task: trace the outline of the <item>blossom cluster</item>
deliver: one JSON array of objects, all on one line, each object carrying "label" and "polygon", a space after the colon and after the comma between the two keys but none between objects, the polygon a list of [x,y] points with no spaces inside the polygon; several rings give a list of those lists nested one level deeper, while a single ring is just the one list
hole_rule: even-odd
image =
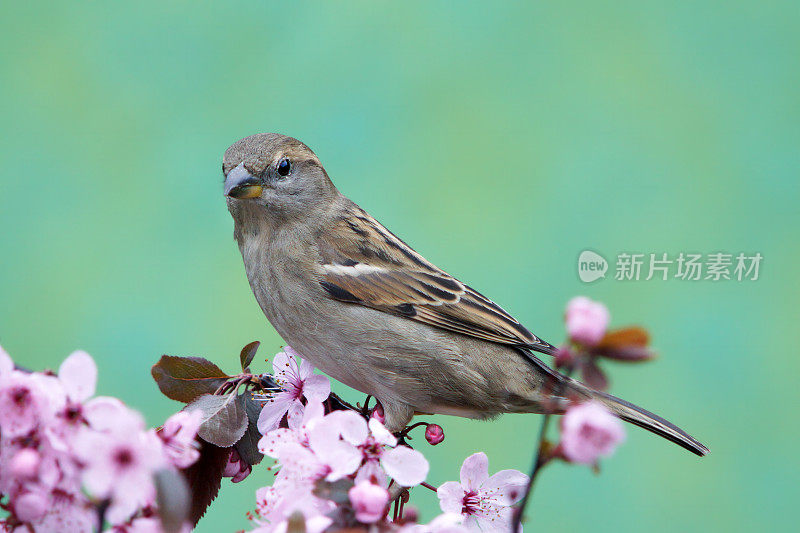
[{"label": "blossom cluster", "polygon": [[[511,506],[520,499],[528,480],[527,476],[515,470],[507,470],[488,477],[488,457],[481,452],[467,458],[462,468],[460,482],[447,482],[437,489],[424,483],[430,467],[423,454],[401,443],[383,425],[379,407],[366,416],[354,410],[336,410],[326,413],[321,400],[328,398],[330,383],[314,374],[312,366],[288,347],[274,358],[274,376],[281,390],[270,394],[260,416],[259,427],[264,433],[257,446],[263,454],[276,460],[277,473],[273,484],[257,491],[257,509],[252,518],[259,533],[286,531],[293,516],[304,521],[305,532],[314,533],[330,528],[341,529],[380,523],[387,529],[408,532],[451,532],[468,531],[480,527],[485,531],[507,531],[511,522]],[[389,520],[389,510],[392,499],[402,499],[407,489],[421,485],[437,491],[443,513],[426,525],[416,524],[412,513],[408,517],[396,512]],[[430,423],[426,428],[426,440],[432,444],[439,444],[444,437],[441,427]],[[285,415],[285,427],[279,427]]]},{"label": "blossom cluster", "polygon": [[146,428],[142,416],[114,397],[94,397],[98,367],[86,352],[76,351],[64,360],[57,373],[28,372],[17,368],[7,353],[0,348],[0,504],[8,516],[0,522],[1,531],[68,531],[73,532],[98,531],[108,525],[113,531],[162,532],[162,519],[157,507],[156,480],[160,473],[174,472],[193,463],[199,457],[194,439],[201,422],[199,412],[182,411],[169,418],[159,432]]},{"label": "blossom cluster", "polygon": [[[94,397],[97,374],[95,362],[84,352],[73,352],[55,372],[30,372],[17,367],[0,348],[0,500],[1,532],[106,531],[113,533],[169,533],[191,530],[217,495],[222,477],[242,482],[266,456],[275,479],[256,491],[254,512],[248,513],[255,532],[270,533],[374,530],[397,533],[453,533],[521,530],[519,502],[526,500],[539,469],[554,459],[596,467],[599,460],[610,455],[625,438],[620,422],[599,402],[572,403],[561,419],[559,440],[551,444],[543,431],[531,477],[512,469],[489,474],[488,456],[480,450],[464,459],[458,481],[448,481],[436,487],[426,481],[431,466],[421,452],[408,444],[411,430],[423,425],[426,443],[438,446],[446,437],[440,425],[420,421],[395,434],[386,429],[381,403],[352,406],[331,392],[331,383],[289,346],[272,358],[272,373],[254,374],[250,368],[259,343],[245,345],[240,354],[241,373],[230,375],[205,358],[164,356],[150,370],[163,394],[187,405],[156,430],[146,428],[142,416],[113,397]],[[598,363],[602,359],[634,362],[652,359],[646,332],[638,327],[609,331],[610,314],[604,305],[579,296],[569,302],[564,319],[569,341],[555,353],[555,363],[566,375],[579,371],[585,383],[603,391],[609,383]],[[408,502],[411,490],[434,491],[442,513],[423,524]]]}]

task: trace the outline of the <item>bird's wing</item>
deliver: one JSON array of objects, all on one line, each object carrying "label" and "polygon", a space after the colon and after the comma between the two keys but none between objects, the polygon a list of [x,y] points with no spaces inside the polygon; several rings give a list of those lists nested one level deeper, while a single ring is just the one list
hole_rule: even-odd
[{"label": "bird's wing", "polygon": [[364,211],[353,204],[335,223],[328,227],[319,240],[323,271],[320,283],[332,298],[377,309],[443,329],[493,342],[530,348],[545,353],[552,353],[554,349],[552,345],[538,338],[498,305],[429,262]]}]

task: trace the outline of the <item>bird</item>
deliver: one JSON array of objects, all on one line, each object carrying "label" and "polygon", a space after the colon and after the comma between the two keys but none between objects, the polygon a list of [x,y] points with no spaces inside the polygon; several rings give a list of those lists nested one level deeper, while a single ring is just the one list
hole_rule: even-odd
[{"label": "bird", "polygon": [[262,311],[279,335],[299,354],[333,379],[375,398],[382,404],[387,429],[399,433],[416,414],[444,414],[476,419],[492,419],[504,413],[562,414],[574,400],[599,401],[619,418],[665,438],[702,457],[709,449],[672,423],[636,405],[591,388],[548,367],[536,354],[554,355],[556,348],[530,331],[495,302],[427,260],[336,188],[316,154],[300,140],[277,133],[259,133],[234,142],[223,154],[224,193],[249,284]]}]

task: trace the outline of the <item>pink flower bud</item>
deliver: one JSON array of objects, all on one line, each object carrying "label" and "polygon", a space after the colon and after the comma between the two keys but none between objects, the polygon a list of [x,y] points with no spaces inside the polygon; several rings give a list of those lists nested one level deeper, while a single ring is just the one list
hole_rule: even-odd
[{"label": "pink flower bud", "polygon": [[573,341],[590,346],[597,344],[604,336],[610,320],[609,310],[601,303],[593,301],[585,297],[575,297],[568,302],[566,311],[565,320],[567,332]]},{"label": "pink flower bud", "polygon": [[29,448],[25,448],[15,454],[10,463],[10,472],[13,478],[29,480],[34,479],[38,476],[39,467],[41,462],[40,454],[36,450]]},{"label": "pink flower bud", "polygon": [[42,518],[46,512],[49,504],[46,494],[39,492],[25,492],[17,496],[13,502],[13,508],[14,514],[21,522],[31,522],[36,521]]},{"label": "pink flower bud", "polygon": [[429,444],[434,445],[441,443],[444,439],[444,435],[443,428],[437,424],[429,424],[425,431],[425,438]]},{"label": "pink flower bud", "polygon": [[572,364],[574,360],[574,355],[568,347],[564,346],[557,349],[554,355],[555,360],[555,364],[557,368],[561,368]]},{"label": "pink flower bud", "polygon": [[232,449],[227,463],[226,464],[223,473],[223,477],[234,477],[240,472],[241,468],[240,463],[241,459],[237,450],[236,449]]},{"label": "pink flower bud", "polygon": [[376,419],[383,424],[385,423],[385,416],[384,411],[382,406],[379,402],[374,408],[371,413],[370,417]]},{"label": "pink flower bud", "polygon": [[232,477],[232,483],[238,483],[242,481],[249,476],[252,470],[252,466],[242,461],[240,463],[240,469],[238,473]]},{"label": "pink flower bud", "polygon": [[389,499],[389,494],[387,490],[379,486],[366,481],[362,481],[357,484],[348,491],[349,497],[356,515],[356,519],[363,523],[373,523],[378,521],[384,516],[386,505]]},{"label": "pink flower bud", "polygon": [[625,433],[620,420],[610,413],[607,408],[598,402],[594,401],[569,407],[561,422],[561,430],[562,436],[559,448],[564,457],[571,462],[585,464],[594,464],[599,458],[611,455],[615,449],[625,438]]}]

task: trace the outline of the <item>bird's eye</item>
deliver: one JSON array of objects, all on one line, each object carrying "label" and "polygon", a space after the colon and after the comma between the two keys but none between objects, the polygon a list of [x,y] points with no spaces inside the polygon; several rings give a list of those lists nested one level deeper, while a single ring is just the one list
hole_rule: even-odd
[{"label": "bird's eye", "polygon": [[277,172],[280,176],[285,177],[289,175],[291,168],[290,161],[286,158],[282,158],[277,165]]}]

